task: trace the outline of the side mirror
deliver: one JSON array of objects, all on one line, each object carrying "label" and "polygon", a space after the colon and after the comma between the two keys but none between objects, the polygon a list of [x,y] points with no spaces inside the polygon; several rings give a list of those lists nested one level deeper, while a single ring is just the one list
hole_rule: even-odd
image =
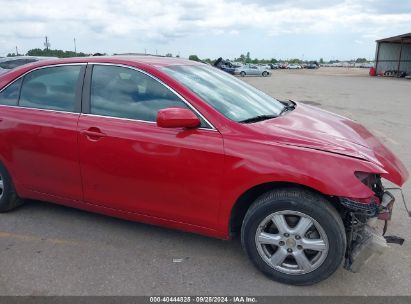
[{"label": "side mirror", "polygon": [[157,115],[157,119],[156,119],[158,127],[169,128],[194,128],[199,127],[201,123],[199,119],[191,110],[182,108],[167,108],[159,111]]}]

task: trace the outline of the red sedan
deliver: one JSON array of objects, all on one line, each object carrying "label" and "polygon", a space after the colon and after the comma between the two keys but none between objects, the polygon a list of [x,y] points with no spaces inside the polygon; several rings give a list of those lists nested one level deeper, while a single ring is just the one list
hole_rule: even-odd
[{"label": "red sedan", "polygon": [[408,177],[407,169],[381,142],[357,122],[323,110],[294,102],[277,100],[234,77],[204,64],[179,59],[144,57],[99,57],[44,61],[16,68],[0,77],[0,211],[8,211],[18,206],[26,199],[48,201],[131,220],[170,227],[225,239],[239,233],[245,251],[255,265],[268,276],[280,282],[299,285],[315,283],[329,277],[345,261],[345,268],[352,269],[362,246],[378,237],[369,225],[375,219],[390,219],[394,197],[384,189],[381,180],[386,179],[401,186]]}]

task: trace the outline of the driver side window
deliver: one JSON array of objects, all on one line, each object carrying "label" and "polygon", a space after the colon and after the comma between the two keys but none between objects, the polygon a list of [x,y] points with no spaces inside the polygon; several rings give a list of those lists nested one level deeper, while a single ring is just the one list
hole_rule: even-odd
[{"label": "driver side window", "polygon": [[90,113],[98,115],[156,122],[157,112],[162,109],[172,107],[188,108],[188,106],[176,95],[166,87],[156,80],[141,72],[128,68],[116,66],[95,65],[93,68],[91,84],[90,109]]}]

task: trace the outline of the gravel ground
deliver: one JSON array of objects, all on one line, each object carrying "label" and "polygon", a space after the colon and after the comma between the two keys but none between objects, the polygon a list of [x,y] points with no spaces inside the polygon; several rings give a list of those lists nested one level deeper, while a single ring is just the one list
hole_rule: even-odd
[{"label": "gravel ground", "polygon": [[[228,242],[152,226],[120,220],[46,203],[31,201],[21,208],[8,214],[0,214],[0,295],[195,295],[199,294],[216,295],[411,295],[411,243],[407,240],[402,247],[394,245],[383,254],[356,274],[340,269],[328,280],[311,287],[293,287],[270,281],[252,266],[243,253],[238,239]],[[360,121],[377,135],[411,168],[411,106],[411,81],[395,79],[372,78],[367,76],[367,70],[322,68],[318,70],[274,71],[272,76],[267,78],[247,77],[243,79],[274,97],[300,100]],[[399,195],[388,234],[396,234],[411,241],[411,218],[407,217]],[[403,187],[411,205],[411,191],[409,182]]]}]

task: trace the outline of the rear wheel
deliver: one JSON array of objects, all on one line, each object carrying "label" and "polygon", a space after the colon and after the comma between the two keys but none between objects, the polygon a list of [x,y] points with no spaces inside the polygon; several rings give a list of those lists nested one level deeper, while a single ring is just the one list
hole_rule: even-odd
[{"label": "rear wheel", "polygon": [[247,75],[246,74],[243,70],[241,73],[240,71],[240,75],[243,77]]},{"label": "rear wheel", "polygon": [[266,71],[264,71],[262,74],[263,77],[266,77],[270,74]]},{"label": "rear wheel", "polygon": [[6,212],[11,210],[17,207],[22,204],[22,200],[18,197],[13,184],[10,176],[8,172],[4,166],[0,163],[0,212]]},{"label": "rear wheel", "polygon": [[256,200],[247,212],[242,225],[242,246],[251,260],[264,274],[277,281],[284,283],[296,285],[309,285],[323,280],[330,276],[342,263],[346,246],[345,230],[341,218],[338,213],[325,198],[318,194],[306,190],[296,189],[283,189],[267,193]]}]

